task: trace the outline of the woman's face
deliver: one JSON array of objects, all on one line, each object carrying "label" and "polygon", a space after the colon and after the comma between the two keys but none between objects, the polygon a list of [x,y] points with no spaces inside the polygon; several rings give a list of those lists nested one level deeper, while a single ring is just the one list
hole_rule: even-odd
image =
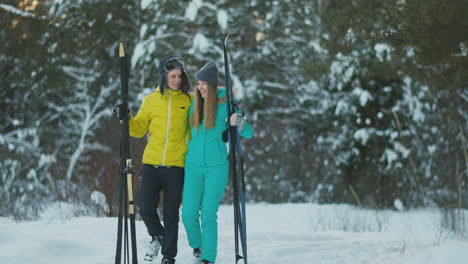
[{"label": "woman's face", "polygon": [[200,93],[202,98],[206,98],[206,97],[208,90],[208,84],[205,82],[201,81],[197,81],[197,88]]},{"label": "woman's face", "polygon": [[168,72],[167,73],[166,79],[167,81],[167,85],[170,89],[174,90],[178,90],[180,87],[181,82],[182,78],[182,71],[179,69],[174,69]]}]

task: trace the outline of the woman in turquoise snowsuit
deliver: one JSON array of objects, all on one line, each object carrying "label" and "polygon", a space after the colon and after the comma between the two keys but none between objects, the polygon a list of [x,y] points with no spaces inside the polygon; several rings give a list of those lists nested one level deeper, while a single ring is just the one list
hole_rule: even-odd
[{"label": "woman in turquoise snowsuit", "polygon": [[[189,244],[194,250],[194,255],[200,258],[204,264],[215,262],[217,253],[217,214],[224,191],[228,181],[228,157],[226,144],[223,140],[222,134],[226,129],[227,114],[226,101],[226,91],[222,89],[217,89],[218,71],[215,63],[209,62],[196,73],[197,88],[194,101],[191,105],[189,114],[190,118],[191,136],[185,161],[185,178],[183,196],[182,218],[187,233]],[[230,125],[237,125],[241,136],[248,139],[252,137],[253,133],[251,125],[247,123],[237,114],[233,114],[229,119]]]}]

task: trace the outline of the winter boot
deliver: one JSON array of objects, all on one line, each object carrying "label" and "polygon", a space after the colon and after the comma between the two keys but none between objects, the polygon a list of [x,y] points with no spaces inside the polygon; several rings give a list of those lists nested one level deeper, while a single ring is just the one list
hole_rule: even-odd
[{"label": "winter boot", "polygon": [[145,255],[144,260],[148,261],[152,261],[157,255],[162,243],[162,236],[160,235],[158,236],[154,236],[153,235],[152,240],[149,244]]},{"label": "winter boot", "polygon": [[201,254],[201,250],[200,248],[197,248],[193,249],[193,254],[196,258],[200,258]]},{"label": "winter boot", "polygon": [[175,259],[174,258],[168,259],[170,258],[163,257],[163,260],[162,258],[161,264],[173,264],[175,263]]}]

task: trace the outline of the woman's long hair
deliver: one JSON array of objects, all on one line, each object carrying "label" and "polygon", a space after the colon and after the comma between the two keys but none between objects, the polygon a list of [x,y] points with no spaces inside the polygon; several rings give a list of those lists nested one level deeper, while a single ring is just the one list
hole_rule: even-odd
[{"label": "woman's long hair", "polygon": [[210,86],[212,85],[207,85],[208,87],[207,91],[207,95],[205,99],[202,98],[199,89],[195,88],[196,92],[195,93],[195,103],[194,110],[190,118],[190,125],[195,127],[196,131],[204,118],[204,127],[208,129],[213,128],[214,126],[216,115],[216,111],[218,102],[217,95],[217,88]]}]

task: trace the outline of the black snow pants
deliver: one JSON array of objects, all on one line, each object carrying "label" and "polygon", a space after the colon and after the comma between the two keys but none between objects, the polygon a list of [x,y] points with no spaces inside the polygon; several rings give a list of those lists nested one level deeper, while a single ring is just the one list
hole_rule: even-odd
[{"label": "black snow pants", "polygon": [[[156,167],[144,163],[142,171],[142,177],[139,192],[139,213],[145,224],[148,232],[150,236],[154,236],[163,235],[161,250],[161,254],[167,258],[174,258],[177,254],[178,228],[179,220],[179,210],[181,202],[181,198],[183,189],[184,175],[184,168],[174,166],[170,167]],[[164,225],[162,225],[157,211],[160,198],[160,191],[163,191],[163,221]]]}]

